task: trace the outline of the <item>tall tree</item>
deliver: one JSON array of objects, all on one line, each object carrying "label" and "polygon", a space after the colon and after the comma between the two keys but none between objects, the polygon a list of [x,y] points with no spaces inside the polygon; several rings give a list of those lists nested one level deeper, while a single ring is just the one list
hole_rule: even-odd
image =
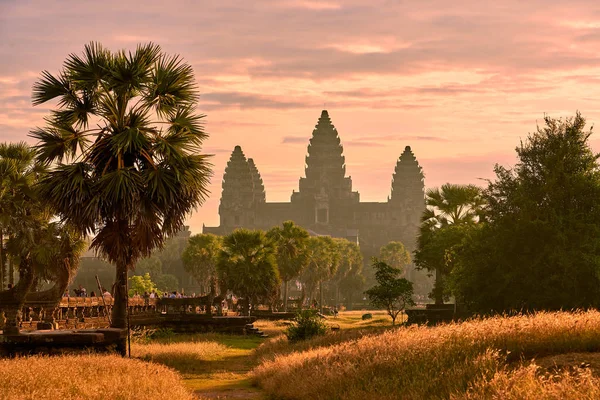
[{"label": "tall tree", "polygon": [[184,267],[187,272],[192,275],[198,283],[209,286],[208,301],[209,306],[207,308],[209,316],[212,314],[212,305],[215,297],[218,295],[218,281],[217,264],[219,255],[222,249],[222,238],[218,236],[210,234],[200,234],[191,236],[185,249],[182,258]]},{"label": "tall tree", "polygon": [[468,307],[479,312],[515,310],[565,309],[595,307],[600,306],[600,206],[600,174],[599,155],[592,150],[589,141],[592,130],[585,129],[585,119],[578,113],[573,117],[564,119],[544,118],[545,124],[529,135],[516,149],[518,161],[513,169],[495,166],[496,179],[489,184],[483,195],[488,204],[485,210],[486,224],[471,233],[455,254],[456,266],[451,276],[455,293]]},{"label": "tall tree", "polygon": [[[48,236],[47,231],[51,214],[47,208],[40,202],[40,198],[35,188],[36,183],[44,172],[44,167],[35,162],[35,151],[26,144],[22,143],[0,143],[0,227],[2,238],[0,258],[3,269],[7,258],[9,262],[8,281],[12,286],[11,290],[0,292],[0,303],[4,306],[7,316],[7,326],[3,333],[14,333],[18,332],[16,320],[18,310],[22,308],[26,296],[32,288],[35,277],[35,267],[42,265],[49,258],[48,247],[37,244]],[[15,285],[13,266],[17,267],[19,279]]]},{"label": "tall tree", "polygon": [[332,280],[335,285],[335,301],[336,305],[340,303],[340,291],[344,294],[347,301],[347,305],[351,303],[353,294],[361,289],[365,279],[362,275],[362,271],[364,260],[358,244],[352,242],[346,239],[334,239],[337,245],[337,251],[339,255],[338,269],[333,276]]},{"label": "tall tree", "polygon": [[312,298],[317,286],[320,288],[320,308],[322,311],[323,303],[323,281],[327,280],[334,276],[339,265],[340,255],[338,247],[336,243],[331,237],[325,236],[317,236],[308,238],[307,247],[308,263],[302,274],[301,279],[303,285],[303,289],[302,303],[308,293],[309,298]]},{"label": "tall tree", "polygon": [[402,243],[398,241],[392,241],[384,245],[380,249],[379,259],[384,262],[393,267],[401,270],[405,275],[405,268],[411,261],[410,253],[406,249]]},{"label": "tall tree", "polygon": [[373,265],[375,271],[376,280],[378,284],[365,292],[369,298],[373,306],[385,308],[392,319],[392,325],[395,325],[396,319],[400,312],[404,310],[406,306],[415,304],[412,299],[413,291],[412,283],[405,279],[400,277],[402,270],[391,266],[384,262],[374,258]]},{"label": "tall tree", "polygon": [[248,306],[270,297],[280,283],[279,273],[277,268],[274,245],[266,236],[265,232],[257,230],[237,229],[232,233],[224,237],[222,247],[217,264],[217,268],[221,277],[228,289],[238,296],[243,297],[244,311],[248,312]]},{"label": "tall tree", "polygon": [[426,200],[427,208],[422,215],[422,222],[417,240],[417,249],[414,254],[417,267],[435,273],[435,285],[430,297],[434,298],[436,304],[443,304],[448,295],[448,288],[445,283],[446,277],[451,272],[451,264],[447,260],[447,253],[454,246],[459,244],[463,238],[464,226],[472,225],[479,221],[485,203],[481,195],[481,189],[474,185],[443,184],[441,189],[436,188],[426,191]]},{"label": "tall tree", "polygon": [[308,262],[306,247],[309,236],[308,232],[300,226],[295,225],[293,221],[285,221],[282,227],[275,227],[267,232],[267,236],[274,242],[277,253],[276,257],[279,273],[281,278],[284,283],[284,291],[283,295],[284,301],[284,311],[287,311],[288,295],[288,284],[291,279],[297,278]]},{"label": "tall tree", "polygon": [[126,328],[127,290],[127,271],[133,267],[138,259],[149,256],[154,248],[161,247],[167,237],[179,232],[187,215],[204,201],[211,172],[207,156],[199,154],[201,143],[207,136],[203,129],[202,116],[194,112],[198,96],[192,68],[177,56],[165,55],[157,44],[139,45],[134,52],[111,52],[97,43],[86,45],[82,56],[71,54],[65,61],[63,70],[56,76],[45,71],[33,87],[33,105],[39,105],[57,99],[57,108],[46,118],[47,127],[34,129],[29,135],[38,140],[38,159],[49,166],[50,171],[41,183],[41,191],[62,219],[77,227],[82,233],[95,234],[91,246],[116,266],[115,303],[113,308],[112,327]]}]

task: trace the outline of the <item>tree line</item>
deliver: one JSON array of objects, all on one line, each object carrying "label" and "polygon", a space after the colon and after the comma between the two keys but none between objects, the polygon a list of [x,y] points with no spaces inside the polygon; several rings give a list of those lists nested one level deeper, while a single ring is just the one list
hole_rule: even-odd
[{"label": "tree line", "polygon": [[[348,240],[326,236],[310,236],[306,230],[291,221],[285,221],[282,225],[274,227],[268,231],[237,229],[230,234],[222,237],[210,234],[200,234],[191,236],[182,256],[185,269],[200,283],[208,287],[209,305],[219,296],[223,296],[229,291],[240,298],[245,313],[251,305],[263,304],[287,311],[290,282],[300,282],[301,288],[299,306],[316,302],[322,310],[324,303],[324,285],[328,286],[329,298],[333,297],[333,304],[338,305],[343,302],[350,305],[357,295],[362,297],[365,284],[363,269],[364,261],[358,244]],[[381,249],[381,257],[401,270],[410,260],[410,255],[400,242],[391,242]]]},{"label": "tree line", "polygon": [[423,216],[415,258],[416,265],[435,274],[436,282],[431,296],[439,304],[453,296],[462,308],[478,313],[570,309],[600,306],[600,175],[599,155],[589,146],[592,129],[585,129],[585,119],[578,113],[573,117],[564,119],[544,118],[544,123],[516,147],[517,163],[511,168],[496,165],[494,169],[496,177],[484,186],[446,184],[438,189],[428,190],[426,198],[428,208]]}]

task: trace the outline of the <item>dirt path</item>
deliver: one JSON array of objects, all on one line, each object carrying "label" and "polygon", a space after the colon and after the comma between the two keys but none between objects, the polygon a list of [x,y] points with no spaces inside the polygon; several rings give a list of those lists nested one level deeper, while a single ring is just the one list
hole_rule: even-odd
[{"label": "dirt path", "polygon": [[183,373],[184,384],[193,391],[199,399],[248,399],[257,400],[266,398],[260,389],[253,386],[248,375],[253,366],[251,355],[252,350],[261,342],[253,338],[247,338],[245,344],[242,339],[236,340],[234,344],[226,342],[228,349],[217,357],[206,362],[193,373]]}]

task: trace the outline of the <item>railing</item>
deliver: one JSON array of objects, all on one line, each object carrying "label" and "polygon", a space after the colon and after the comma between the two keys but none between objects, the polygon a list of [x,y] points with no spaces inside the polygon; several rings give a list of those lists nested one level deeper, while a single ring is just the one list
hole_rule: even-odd
[{"label": "railing", "polygon": [[[77,328],[88,325],[99,326],[107,326],[114,304],[114,298],[90,297],[63,297],[57,307],[51,307],[47,302],[27,302],[23,308],[21,314],[20,327],[27,329],[36,329],[39,323],[45,323],[51,327],[69,327]],[[207,306],[205,298],[128,298],[129,315],[135,318],[160,314],[206,314]],[[0,330],[4,325],[3,311],[0,306]],[[226,306],[219,315],[229,315]]]}]

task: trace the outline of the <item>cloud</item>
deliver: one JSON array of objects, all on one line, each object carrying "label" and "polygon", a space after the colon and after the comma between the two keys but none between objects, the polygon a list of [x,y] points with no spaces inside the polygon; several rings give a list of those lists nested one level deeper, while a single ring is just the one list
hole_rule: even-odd
[{"label": "cloud", "polygon": [[283,136],[281,143],[284,144],[307,144],[310,138],[311,137],[303,136],[285,136],[284,138]]},{"label": "cloud", "polygon": [[204,94],[201,99],[200,104],[201,108],[209,110],[213,110],[221,108],[231,108],[248,109],[267,108],[280,109],[301,108],[306,107],[306,103],[298,101],[289,101],[272,97],[247,93],[225,92],[213,92]]}]

